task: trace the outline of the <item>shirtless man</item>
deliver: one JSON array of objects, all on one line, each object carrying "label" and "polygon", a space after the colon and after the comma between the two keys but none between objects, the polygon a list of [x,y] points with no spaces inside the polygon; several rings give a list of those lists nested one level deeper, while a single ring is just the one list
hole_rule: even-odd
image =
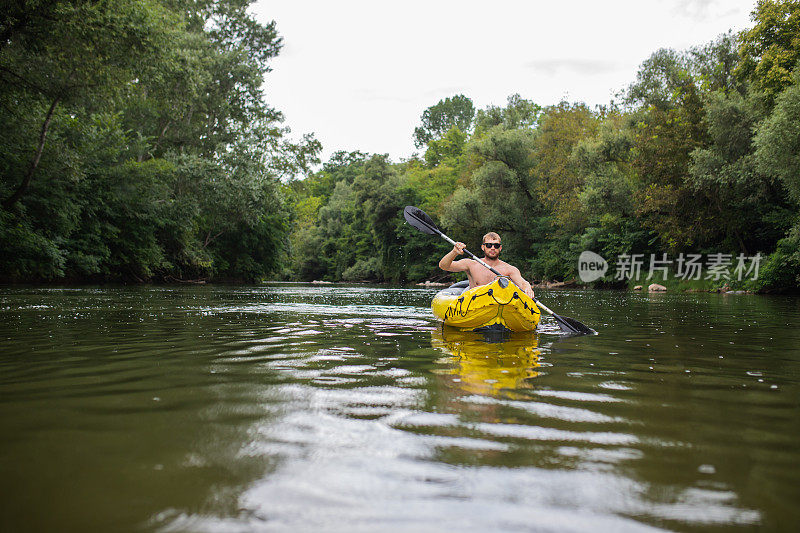
[{"label": "shirtless man", "polygon": [[[439,267],[445,271],[454,272],[466,272],[470,283],[470,288],[487,284],[494,280],[496,275],[488,269],[472,259],[464,259],[453,261],[457,256],[462,254],[466,246],[463,242],[456,242],[454,248],[440,260]],[[502,248],[500,236],[496,233],[490,232],[483,237],[482,248],[485,254],[483,261],[508,278],[526,294],[534,299],[534,293],[530,284],[521,275],[519,269],[499,259],[499,255]]]}]

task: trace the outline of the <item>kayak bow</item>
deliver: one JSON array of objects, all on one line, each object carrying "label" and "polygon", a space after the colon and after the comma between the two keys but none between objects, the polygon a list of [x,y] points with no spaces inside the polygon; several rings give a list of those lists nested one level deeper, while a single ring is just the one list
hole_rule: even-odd
[{"label": "kayak bow", "polygon": [[498,278],[490,283],[470,289],[468,281],[459,282],[437,293],[431,304],[433,314],[445,324],[467,331],[501,330],[516,331],[533,331],[540,321],[540,311],[535,302],[513,283],[505,278]]}]

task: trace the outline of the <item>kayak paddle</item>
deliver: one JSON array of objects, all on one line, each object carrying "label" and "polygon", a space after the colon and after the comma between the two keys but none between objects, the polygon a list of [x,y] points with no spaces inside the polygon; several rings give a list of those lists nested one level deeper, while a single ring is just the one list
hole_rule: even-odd
[{"label": "kayak paddle", "polygon": [[[455,242],[442,232],[425,212],[418,208],[413,206],[406,206],[404,210],[404,218],[410,225],[424,233],[440,236],[451,244],[455,246]],[[592,334],[596,333],[594,330],[574,319],[567,317],[560,316],[541,303],[538,299],[534,298],[534,302],[542,309],[554,317],[562,330],[570,333],[585,334]],[[502,274],[479,258],[465,248],[463,253],[490,270],[495,274],[505,281],[507,286],[508,281]]]}]

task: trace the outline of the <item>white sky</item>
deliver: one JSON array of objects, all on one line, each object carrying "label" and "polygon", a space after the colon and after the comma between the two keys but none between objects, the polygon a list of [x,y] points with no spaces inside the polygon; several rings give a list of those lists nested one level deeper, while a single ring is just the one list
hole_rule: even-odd
[{"label": "white sky", "polygon": [[491,105],[504,106],[508,96],[515,93],[546,106],[564,100],[606,105],[616,93],[634,81],[640,63],[661,47],[682,50],[709,42],[730,29],[735,32],[751,26],[749,17],[756,0],[496,0],[492,1],[414,0],[391,2],[376,0],[258,0],[252,8],[260,21],[274,20],[285,44],[266,79],[265,90],[268,103],[283,112],[295,138],[312,131],[323,144],[322,161],[338,150],[388,153],[394,162],[414,154],[412,135],[424,110],[442,99],[459,93],[471,98],[478,109]]}]

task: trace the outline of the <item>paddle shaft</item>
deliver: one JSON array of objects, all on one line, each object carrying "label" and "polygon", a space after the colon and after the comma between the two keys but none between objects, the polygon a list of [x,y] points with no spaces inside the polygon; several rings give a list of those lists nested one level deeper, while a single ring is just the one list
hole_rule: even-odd
[{"label": "paddle shaft", "polygon": [[[502,276],[502,274],[492,267],[476,256],[471,252],[464,247],[463,253],[467,255],[472,259],[478,262],[490,270],[498,276]],[[455,247],[457,243],[451,239],[446,235],[440,231],[437,233],[443,238],[449,242]]]}]

